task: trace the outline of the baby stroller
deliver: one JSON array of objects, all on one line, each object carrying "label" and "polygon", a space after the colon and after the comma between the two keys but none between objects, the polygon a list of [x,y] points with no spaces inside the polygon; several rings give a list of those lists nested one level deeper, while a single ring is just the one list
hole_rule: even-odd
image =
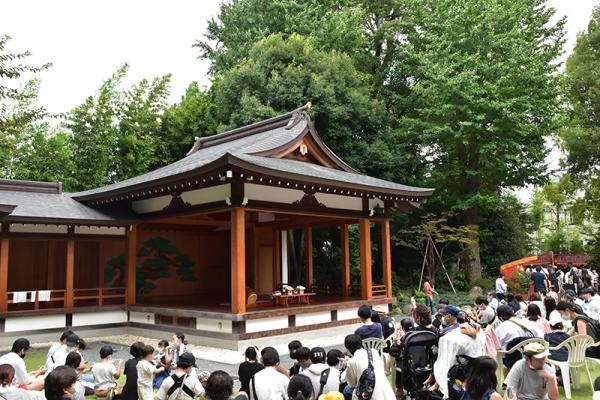
[{"label": "baby stroller", "polygon": [[433,370],[433,365],[437,357],[438,336],[434,333],[430,331],[410,331],[402,338],[400,346],[400,354],[397,360],[397,369],[400,373],[402,385],[407,394],[410,399],[426,400],[430,398],[431,392],[422,386],[424,382],[429,377]]}]

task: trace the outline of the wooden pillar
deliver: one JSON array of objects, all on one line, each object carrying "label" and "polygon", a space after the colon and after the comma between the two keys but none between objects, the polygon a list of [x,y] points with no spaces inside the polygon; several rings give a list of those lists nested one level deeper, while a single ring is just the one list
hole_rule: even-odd
[{"label": "wooden pillar", "polygon": [[360,232],[360,257],[361,279],[361,298],[365,300],[372,298],[372,263],[371,246],[370,223],[369,218],[361,218],[359,222]]},{"label": "wooden pillar", "polygon": [[277,229],[273,229],[273,270],[274,268],[273,275],[273,290],[279,290],[279,286],[282,282],[281,279],[281,232]]},{"label": "wooden pillar", "polygon": [[67,240],[66,272],[66,289],[64,297],[64,308],[72,308],[74,305],[74,263],[75,259],[74,255],[75,247],[74,239],[73,238]]},{"label": "wooden pillar", "polygon": [[54,282],[56,262],[56,240],[48,240],[47,257],[47,287],[44,289],[50,289],[50,290],[55,288],[55,282]]},{"label": "wooden pillar", "polygon": [[8,277],[9,255],[9,238],[1,238],[0,241],[0,312],[6,312],[8,309]]},{"label": "wooden pillar", "polygon": [[246,312],[245,277],[245,211],[243,208],[235,207],[231,209],[231,307],[232,313],[238,314]]},{"label": "wooden pillar", "polygon": [[125,267],[126,271],[126,305],[134,305],[136,302],[136,296],[137,288],[136,284],[137,252],[137,226],[132,225],[128,233],[127,238],[126,259],[126,263]]},{"label": "wooden pillar", "polygon": [[306,254],[305,252],[306,266],[306,290],[310,292],[314,283],[313,256],[312,227],[305,227],[305,248]]},{"label": "wooden pillar", "polygon": [[345,298],[349,296],[350,277],[349,246],[348,224],[341,224],[340,227],[341,261],[342,294]]},{"label": "wooden pillar", "polygon": [[384,220],[381,223],[381,240],[383,276],[383,282],[386,287],[386,297],[393,297],[392,282],[391,255],[390,227],[388,218]]}]

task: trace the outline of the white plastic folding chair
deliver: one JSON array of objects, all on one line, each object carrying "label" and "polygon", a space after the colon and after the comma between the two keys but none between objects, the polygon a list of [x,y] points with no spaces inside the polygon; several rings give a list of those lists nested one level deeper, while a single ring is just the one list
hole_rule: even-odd
[{"label": "white plastic folding chair", "polygon": [[497,390],[500,391],[502,387],[503,379],[503,358],[508,355],[512,354],[516,352],[523,353],[524,347],[531,343],[538,343],[543,345],[545,349],[548,349],[549,344],[544,339],[538,338],[533,338],[522,341],[510,349],[506,350],[498,350],[496,355],[496,359],[498,366],[496,373],[497,379]]},{"label": "white plastic folding chair", "polygon": [[[586,355],[586,362],[589,361],[595,363],[600,364],[600,358],[588,357]],[[596,342],[598,343],[592,344],[592,345],[588,347],[588,349],[591,348],[600,347],[600,342]]]},{"label": "white plastic folding chair", "polygon": [[570,377],[573,376],[573,385],[576,390],[580,387],[580,383],[579,368],[584,366],[593,392],[593,384],[590,372],[586,362],[586,358],[585,354],[587,349],[594,344],[593,338],[588,335],[577,335],[567,339],[555,347],[550,347],[549,350],[554,351],[564,349],[568,350],[568,357],[567,361],[558,361],[547,359],[550,364],[559,368],[562,376],[565,393],[567,399],[571,399],[571,384]]},{"label": "white plastic folding chair", "polygon": [[382,351],[386,346],[386,341],[382,339],[376,338],[366,338],[368,339],[363,339],[362,343],[362,347],[365,349],[370,349],[375,350],[381,353]]}]

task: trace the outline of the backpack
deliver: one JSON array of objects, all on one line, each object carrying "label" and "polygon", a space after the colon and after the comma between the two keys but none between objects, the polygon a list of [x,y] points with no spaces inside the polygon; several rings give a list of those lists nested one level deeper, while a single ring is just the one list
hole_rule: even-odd
[{"label": "backpack", "polygon": [[460,400],[464,394],[464,383],[473,363],[474,358],[463,355],[456,355],[456,364],[452,366],[448,372],[448,384],[449,400]]},{"label": "backpack", "polygon": [[173,379],[174,383],[167,391],[167,398],[169,398],[176,390],[180,390],[177,394],[176,399],[179,399],[182,391],[192,398],[196,397],[194,392],[186,385],[184,384],[185,380],[188,376],[187,374],[180,376],[174,374],[170,376]]},{"label": "backpack", "polygon": [[372,349],[367,349],[368,360],[368,364],[367,368],[363,371],[359,379],[358,384],[356,388],[356,394],[359,399],[369,400],[372,398],[376,382],[375,372],[373,364]]},{"label": "backpack", "polygon": [[323,370],[320,376],[320,387],[317,396],[314,398],[318,398],[323,392],[323,390],[325,386],[327,383],[330,371],[330,368],[326,368],[328,369]]}]

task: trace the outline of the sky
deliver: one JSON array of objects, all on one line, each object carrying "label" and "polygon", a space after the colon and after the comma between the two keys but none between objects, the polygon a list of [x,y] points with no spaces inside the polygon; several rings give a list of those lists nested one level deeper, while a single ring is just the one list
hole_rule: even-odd
[{"label": "sky", "polygon": [[[218,14],[220,0],[51,0],[4,1],[0,15],[0,34],[7,34],[12,37],[8,47],[10,51],[30,50],[33,55],[30,59],[32,63],[43,64],[50,61],[53,66],[39,75],[41,82],[39,97],[40,103],[46,107],[50,113],[63,113],[82,103],[87,96],[95,93],[102,81],[110,76],[123,62],[131,65],[125,84],[133,83],[145,78],[151,79],[168,73],[172,73],[170,102],[176,102],[181,98],[190,82],[196,81],[205,86],[209,85],[208,61],[198,59],[199,51],[191,45],[206,33],[207,21]],[[567,16],[567,38],[564,60],[572,50],[578,33],[586,29],[593,8],[600,4],[600,0],[549,0],[548,4],[557,9],[557,17]],[[558,161],[561,155],[555,145],[546,160],[552,169],[558,168]],[[524,200],[530,195],[531,187],[516,193]]]}]

